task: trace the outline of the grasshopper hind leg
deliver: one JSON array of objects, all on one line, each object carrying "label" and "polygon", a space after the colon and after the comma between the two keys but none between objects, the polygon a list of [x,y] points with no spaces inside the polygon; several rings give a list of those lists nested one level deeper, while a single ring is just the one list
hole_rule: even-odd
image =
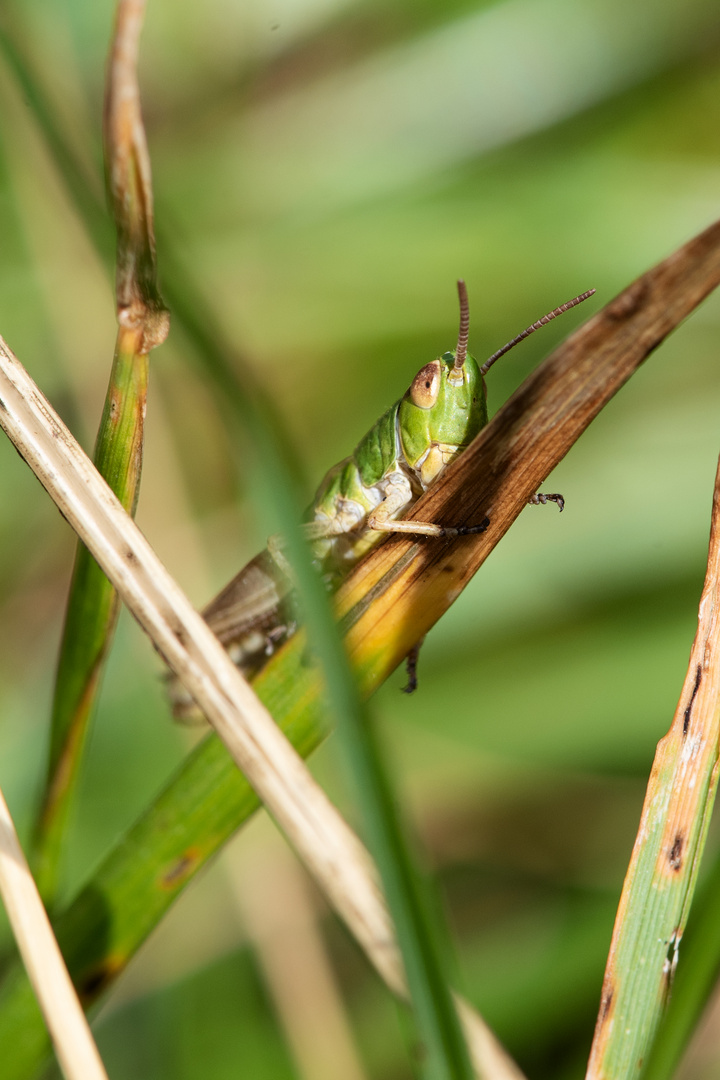
[{"label": "grasshopper hind leg", "polygon": [[420,650],[425,639],[424,636],[415,644],[407,655],[406,660],[406,667],[408,678],[408,682],[402,689],[402,693],[411,694],[417,689],[417,664]]}]

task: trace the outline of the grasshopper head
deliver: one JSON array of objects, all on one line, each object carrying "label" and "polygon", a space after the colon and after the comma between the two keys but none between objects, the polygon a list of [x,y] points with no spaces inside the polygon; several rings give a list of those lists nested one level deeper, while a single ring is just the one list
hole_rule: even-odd
[{"label": "grasshopper head", "polygon": [[481,367],[467,351],[469,328],[469,311],[465,281],[458,281],[461,317],[457,348],[423,367],[418,373],[399,406],[399,428],[402,447],[406,460],[419,475],[424,486],[430,483],[453,457],[464,448],[487,423],[487,407],[484,375],[497,360],[520,342],[550,321],[589,298],[596,290],[591,289],[556,308],[528,327],[491,356]]},{"label": "grasshopper head", "polygon": [[421,368],[399,405],[399,429],[402,449],[409,464],[419,472],[424,485],[430,483],[444,466],[461,450],[466,447],[487,422],[487,401],[483,376],[474,357],[467,352],[469,321],[467,295],[464,282],[458,282],[461,311],[460,330],[457,349],[447,353]]}]

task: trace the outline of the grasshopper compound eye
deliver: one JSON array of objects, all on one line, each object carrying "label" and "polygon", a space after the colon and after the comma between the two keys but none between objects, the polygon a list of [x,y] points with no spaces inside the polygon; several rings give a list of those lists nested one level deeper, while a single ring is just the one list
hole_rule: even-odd
[{"label": "grasshopper compound eye", "polygon": [[415,377],[409,390],[410,399],[415,406],[425,409],[431,409],[435,404],[438,397],[440,383],[441,367],[440,361],[435,360],[422,368]]}]

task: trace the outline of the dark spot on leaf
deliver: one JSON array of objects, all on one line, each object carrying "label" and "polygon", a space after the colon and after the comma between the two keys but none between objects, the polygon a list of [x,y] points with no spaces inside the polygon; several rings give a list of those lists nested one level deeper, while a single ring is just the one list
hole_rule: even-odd
[{"label": "dark spot on leaf", "polygon": [[179,858],[174,861],[161,877],[160,882],[162,889],[174,889],[187,880],[196,870],[200,862],[201,852],[196,848],[188,848]]},{"label": "dark spot on leaf", "polygon": [[97,995],[105,984],[109,981],[109,972],[105,969],[98,969],[86,978],[83,983],[78,989],[82,998],[93,997]]},{"label": "dark spot on leaf", "polygon": [[683,727],[683,737],[686,737],[689,729],[691,710],[701,682],[701,665],[698,663],[696,670],[696,678],[690,701],[684,712]]},{"label": "dark spot on leaf", "polygon": [[91,1003],[114,981],[127,964],[125,958],[115,957],[110,956],[101,963],[79,979],[76,984],[78,994],[83,1004],[87,1005]]},{"label": "dark spot on leaf", "polygon": [[668,862],[672,869],[677,872],[682,868],[682,857],[684,842],[683,834],[678,833],[675,838],[672,847],[668,856]]}]

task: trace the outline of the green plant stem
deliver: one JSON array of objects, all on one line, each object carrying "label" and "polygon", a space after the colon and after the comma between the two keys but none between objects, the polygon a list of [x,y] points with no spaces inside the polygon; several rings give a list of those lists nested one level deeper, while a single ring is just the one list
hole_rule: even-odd
[{"label": "green plant stem", "polygon": [[[44,902],[52,906],[58,887],[63,840],[75,792],[90,718],[96,697],[103,661],[111,642],[119,610],[117,593],[84,545],[78,545],[71,583],[56,678],[48,768],[33,839],[33,868]],[[138,495],[142,458],[143,430],[148,378],[148,356],[137,352],[139,332],[120,328],[95,454],[95,464],[129,513],[134,513]]]}]

